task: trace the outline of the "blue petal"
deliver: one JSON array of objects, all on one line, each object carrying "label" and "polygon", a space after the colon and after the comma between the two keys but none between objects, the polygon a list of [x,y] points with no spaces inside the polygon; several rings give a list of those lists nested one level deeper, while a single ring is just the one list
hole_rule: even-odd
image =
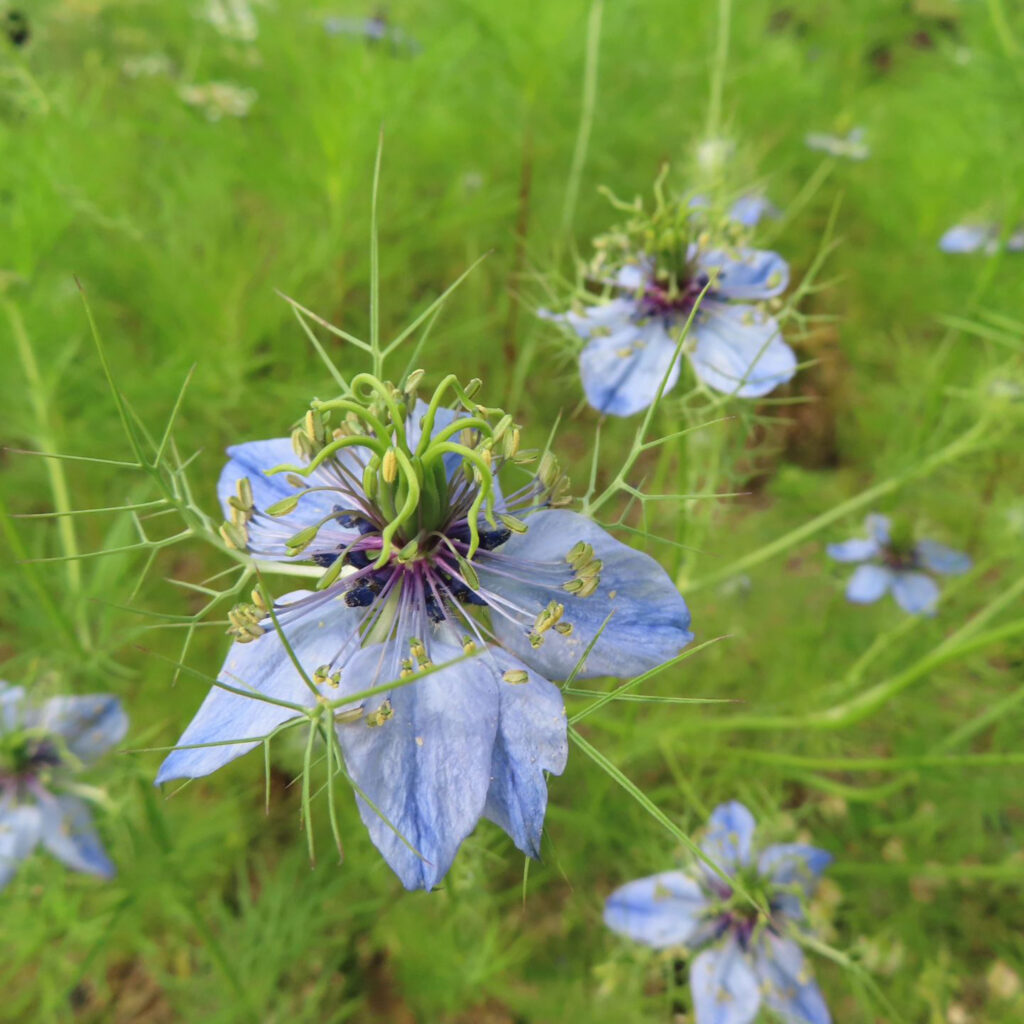
[{"label": "blue petal", "polygon": [[892,585],[893,595],[899,605],[906,611],[912,614],[932,614],[939,599],[939,589],[936,583],[924,573],[912,571],[896,572]]},{"label": "blue petal", "polygon": [[538,314],[541,318],[567,324],[584,340],[588,340],[593,336],[600,336],[619,329],[631,322],[638,312],[638,305],[633,298],[618,298],[608,302],[586,307],[579,313],[571,310],[564,313],[555,313],[542,309],[538,310]]},{"label": "blue petal", "polygon": [[[287,473],[268,475],[269,470],[281,465],[302,465],[304,460],[295,454],[289,437],[243,443],[228,449],[229,460],[222,470],[218,483],[218,495],[226,518],[232,518],[228,499],[236,494],[238,480],[246,477],[252,486],[254,506],[262,512],[281,500],[296,495],[296,488],[287,482]],[[291,513],[278,519],[258,516],[247,525],[250,551],[271,560],[290,560],[284,541],[302,529],[321,521],[332,512],[340,499],[336,489],[306,493]],[[307,560],[312,553],[334,551],[351,540],[353,534],[332,521],[327,521],[313,544],[297,557]],[[356,452],[362,450],[349,448],[338,453],[337,458],[349,465],[361,481],[363,464]],[[321,467],[305,478],[310,486],[338,487],[338,482]]]},{"label": "blue petal", "polygon": [[[230,518],[232,513],[227,499],[237,494],[236,485],[241,478],[248,478],[252,488],[254,505],[263,510],[285,498],[294,495],[296,489],[286,480],[287,473],[268,474],[270,470],[281,465],[302,465],[304,461],[295,453],[290,438],[276,438],[248,442],[228,448],[229,460],[222,470],[218,484],[218,494],[225,517]],[[295,530],[316,521],[331,511],[336,498],[325,492],[315,492],[302,499],[294,512],[288,518],[288,523],[295,522]]]},{"label": "blue petal", "polygon": [[119,700],[115,696],[98,694],[83,696],[60,696],[48,700],[41,709],[39,721],[42,728],[62,736],[71,752],[83,762],[90,763],[123,739],[128,729],[127,716]]},{"label": "blue petal", "polygon": [[523,853],[538,859],[547,802],[546,771],[559,776],[564,769],[568,753],[566,713],[560,690],[504,651],[495,649],[490,652],[495,671],[501,678],[508,671],[526,671],[528,678],[524,683],[509,684],[502,678],[498,685],[499,718],[490,771],[491,780],[483,814],[504,830]]},{"label": "blue petal", "polygon": [[762,397],[792,378],[796,371],[797,361],[794,352],[783,339],[775,319],[752,306],[727,304],[713,300],[706,301],[692,328],[695,344],[690,356],[697,376],[709,386],[724,393],[744,398]]},{"label": "blue petal", "polygon": [[681,872],[671,871],[635,880],[616,889],[607,899],[604,911],[604,921],[609,928],[633,940],[655,948],[663,948],[686,943],[698,926],[707,908],[707,898],[696,881]]},{"label": "blue petal", "polygon": [[[414,682],[370,699],[368,711],[374,711],[390,699],[392,717],[372,728],[365,718],[337,724],[337,732],[350,776],[356,787],[360,814],[373,842],[407,889],[431,889],[445,876],[462,841],[471,833],[482,815],[491,781],[490,777],[499,713],[499,684],[483,651],[480,656],[437,671]],[[341,680],[350,693],[397,678],[399,660],[408,656],[408,640],[366,647],[353,657]],[[436,666],[462,656],[462,649],[436,640],[427,649]]]},{"label": "blue petal", "polygon": [[642,324],[628,322],[607,335],[593,337],[580,354],[580,370],[583,389],[590,404],[600,412],[621,416],[628,416],[651,406],[664,382],[663,393],[668,393],[678,381],[680,366],[675,344],[659,317]]},{"label": "blue petal", "polygon": [[831,1017],[818,986],[811,976],[802,951],[794,942],[766,932],[754,952],[755,970],[767,1005],[787,1024],[831,1024]]},{"label": "blue petal", "polygon": [[615,283],[617,287],[632,291],[637,291],[645,286],[651,277],[651,266],[647,264],[629,264],[620,268],[615,278]]},{"label": "blue petal", "polygon": [[880,547],[888,545],[891,541],[891,522],[889,517],[875,513],[870,513],[865,520],[866,529]]},{"label": "blue petal", "polygon": [[968,555],[932,541],[928,540],[920,540],[916,546],[916,554],[925,568],[937,573],[947,575],[959,575],[967,572],[971,568],[972,562]]},{"label": "blue petal", "polygon": [[731,300],[753,301],[769,299],[783,293],[789,284],[789,268],[785,260],[777,253],[765,250],[740,249],[732,253],[721,250],[714,250],[698,253],[698,267],[712,278],[712,290],[716,296]]},{"label": "blue petal", "polygon": [[694,1007],[695,1024],[750,1024],[756,1017],[760,1004],[760,994],[757,979],[745,955],[734,941],[729,940],[722,947],[707,949],[694,958],[690,971],[690,984]]},{"label": "blue petal", "polygon": [[846,590],[846,597],[851,603],[864,604],[873,603],[883,596],[894,582],[894,574],[890,569],[872,564],[863,564],[858,567],[849,580]]},{"label": "blue petal", "polygon": [[64,795],[59,797],[49,797],[40,801],[41,821],[42,825],[41,842],[48,851],[73,870],[110,878],[116,874],[116,870],[106,853],[94,829],[91,814],[86,804],[75,796]]},{"label": "blue petal", "polygon": [[[522,609],[526,621],[512,622],[504,615],[492,610],[492,627],[500,643],[548,679],[565,679],[570,675],[595,636],[601,633],[578,677],[613,676],[628,679],[673,658],[692,640],[689,611],[671,579],[651,557],[624,545],[586,517],[564,510],[544,510],[529,516],[527,533],[515,535],[497,551],[481,553],[475,561],[483,589]],[[562,590],[557,582],[549,586],[529,581],[535,569],[542,575],[564,568],[564,582],[572,577],[565,559],[570,549],[579,541],[590,544],[603,565],[597,590],[584,599]],[[564,621],[573,627],[568,638],[550,629],[536,650],[526,636],[536,617],[553,599],[564,605]]]},{"label": "blue petal", "polygon": [[[162,764],[156,780],[157,784],[179,778],[198,778],[209,774],[259,745],[259,737],[265,737],[297,714],[287,707],[213,687],[180,739],[179,747],[210,743],[227,745],[174,750]],[[270,631],[250,643],[233,643],[218,679],[229,686],[308,707],[316,702],[311,691],[296,670],[277,633],[271,625]],[[332,665],[347,643],[361,620],[361,609],[349,608],[337,597],[284,626],[290,644],[310,678],[322,665]],[[309,595],[300,591],[282,598],[276,614],[280,615],[291,600]],[[228,742],[252,737],[251,743]]]},{"label": "blue petal", "polygon": [[879,554],[879,547],[875,539],[865,538],[855,538],[842,542],[829,544],[826,548],[827,554],[836,561],[847,563],[864,561]]},{"label": "blue petal", "polygon": [[970,224],[961,224],[948,229],[942,236],[939,242],[939,248],[943,251],[949,253],[971,253],[994,244],[999,231],[992,225]]},{"label": "blue petal", "polygon": [[752,814],[746,806],[736,800],[717,806],[711,815],[707,832],[701,844],[702,851],[719,867],[731,875],[750,863],[752,840],[756,824]]},{"label": "blue petal", "polygon": [[773,844],[763,850],[758,859],[758,873],[779,886],[800,886],[805,896],[809,897],[813,892],[820,874],[833,860],[832,854],[825,851],[803,843]]},{"label": "blue petal", "polygon": [[15,873],[20,862],[31,854],[39,840],[42,825],[40,810],[34,805],[14,804],[7,799],[0,803],[0,890],[7,885]]},{"label": "blue petal", "polygon": [[10,731],[18,726],[20,705],[24,697],[24,688],[19,686],[13,686],[4,681],[0,681],[0,731]]},{"label": "blue petal", "polygon": [[765,217],[778,217],[780,212],[776,206],[763,196],[755,194],[748,194],[741,197],[735,201],[730,210],[730,219],[743,226],[753,228]]}]

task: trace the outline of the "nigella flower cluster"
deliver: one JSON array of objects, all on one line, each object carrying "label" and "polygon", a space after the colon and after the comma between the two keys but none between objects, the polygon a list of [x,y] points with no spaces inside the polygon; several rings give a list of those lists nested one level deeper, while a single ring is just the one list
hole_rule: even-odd
[{"label": "nigella flower cluster", "polygon": [[724,225],[712,225],[703,215],[707,199],[668,201],[659,194],[658,205],[649,216],[639,206],[629,223],[594,242],[598,253],[587,275],[605,291],[605,300],[557,315],[541,309],[540,316],[566,324],[585,342],[578,366],[588,402],[600,412],[626,417],[646,408],[676,385],[680,374],[679,344],[698,378],[713,390],[743,398],[763,397],[793,377],[798,361],[765,303],[785,292],[789,279],[789,266],[777,253],[748,247],[743,229],[768,211],[764,201],[753,197],[734,206]]},{"label": "nigella flower cluster", "polygon": [[971,559],[967,555],[930,540],[923,539],[915,542],[910,536],[894,534],[890,518],[873,513],[865,519],[868,536],[828,545],[827,553],[838,562],[863,562],[852,575],[846,589],[847,600],[860,604],[874,603],[889,591],[904,610],[913,614],[931,614],[939,599],[939,587],[928,573],[943,575],[961,575],[971,568]]},{"label": "nigella flower cluster", "polygon": [[621,544],[593,522],[566,509],[566,480],[546,452],[521,488],[504,494],[498,473],[535,460],[519,448],[519,428],[503,411],[478,405],[451,375],[425,403],[415,398],[416,374],[402,389],[360,373],[345,398],[314,403],[301,428],[286,437],[232,447],[218,489],[227,516],[224,539],[263,560],[310,563],[324,572],[314,590],[287,594],[269,610],[259,597],[231,612],[235,640],[219,678],[156,780],[205,776],[257,745],[259,738],[311,717],[330,724],[371,839],[407,888],[430,888],[444,878],[460,845],[483,816],[501,826],[525,854],[538,856],[547,798],[545,773],[560,774],[567,757],[566,718],[558,681],[579,668],[578,676],[634,676],[675,656],[692,638],[688,608],[665,572],[648,556]]},{"label": "nigella flower cluster", "polygon": [[754,855],[755,822],[748,808],[734,801],[715,808],[701,851],[731,879],[739,880],[746,891],[762,901],[761,910],[704,863],[688,872],[670,871],[624,884],[606,900],[605,923],[618,933],[655,948],[682,946],[698,952],[690,965],[690,986],[696,1024],[751,1024],[763,1004],[788,1023],[829,1024],[831,1018],[819,988],[811,976],[803,952],[792,936],[805,927],[804,903],[813,892],[819,876],[832,859],[828,852],[800,843],[770,845]]},{"label": "nigella flower cluster", "polygon": [[26,700],[25,689],[0,681],[0,889],[8,884],[19,864],[40,845],[72,869],[106,878],[112,877],[115,871],[95,832],[88,804],[76,792],[75,775],[122,739],[127,731],[127,718],[117,698],[106,695],[52,697],[37,708]]}]

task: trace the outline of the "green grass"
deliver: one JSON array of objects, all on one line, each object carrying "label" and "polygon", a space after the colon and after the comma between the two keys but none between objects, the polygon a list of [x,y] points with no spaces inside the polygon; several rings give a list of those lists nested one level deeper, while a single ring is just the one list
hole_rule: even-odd
[{"label": "green grass", "polygon": [[[647,503],[647,530],[684,546],[643,541],[682,582],[699,640],[723,638],[643,685],[649,695],[735,699],[739,705],[612,702],[581,723],[581,734],[689,836],[719,800],[744,799],[773,838],[805,834],[837,856],[819,911],[823,940],[841,956],[814,962],[837,1023],[1015,1024],[1024,1007],[991,991],[984,978],[997,960],[1024,971],[1020,797],[1023,404],[993,395],[992,381],[1024,387],[1024,296],[1019,255],[949,257],[936,249],[939,234],[973,211],[1013,224],[1024,216],[1024,16],[1006,0],[803,0],[733,4],[719,130],[737,141],[731,185],[762,182],[787,215],[771,240],[801,278],[820,250],[831,216],[839,239],[802,311],[815,317],[799,339],[806,368],[788,392],[803,402],[749,408],[640,459],[629,479],[652,493],[748,492],[740,498]],[[534,318],[534,306],[565,299],[548,291],[614,217],[596,186],[646,196],[663,160],[683,189],[706,128],[718,21],[715,6],[652,0],[603,8],[592,127],[573,203],[590,4],[573,0],[395,2],[389,14],[423,49],[413,57],[322,32],[320,16],[366,10],[282,1],[261,9],[256,43],[228,43],[195,15],[199,3],[44,0],[25,6],[34,35],[20,51],[0,40],[0,396],[6,445],[114,460],[132,459],[95,351],[76,277],[94,314],[119,387],[158,437],[195,365],[173,434],[203,507],[216,516],[215,483],[226,444],[282,434],[311,399],[337,390],[279,291],[361,338],[369,335],[371,183],[380,127],[385,134],[379,203],[381,332],[391,338],[482,255],[489,254],[446,304],[419,359],[434,384],[448,371],[485,378],[487,401],[512,405],[530,444],[541,445],[561,412],[556,448],[584,493],[597,418],[581,406],[575,366],[555,328]],[[481,823],[438,894],[405,894],[369,842],[346,787],[337,786],[346,859],[337,865],[324,806],[315,818],[316,866],[310,866],[300,822],[302,744],[292,736],[274,746],[268,813],[258,753],[170,796],[151,789],[160,753],[120,753],[94,772],[113,802],[99,823],[120,875],[104,885],[37,856],[3,893],[0,1021],[425,1022],[669,1021],[686,988],[671,959],[628,946],[601,925],[602,899],[619,883],[672,865],[682,844],[578,746],[552,786],[544,862],[528,868],[499,829]],[[0,586],[2,676],[44,692],[116,691],[131,712],[130,750],[171,745],[207,690],[200,678],[173,672],[183,636],[137,613],[194,614],[198,599],[166,579],[203,580],[230,563],[200,541],[164,549],[143,578],[144,553],[67,562],[36,560],[134,543],[126,514],[4,523]],[[934,537],[970,551],[978,568],[947,586],[937,617],[910,621],[888,601],[863,609],[844,602],[844,572],[824,557],[824,542],[855,534],[868,509],[910,514]],[[2,502],[14,514],[143,502],[154,495],[141,474],[104,464],[34,458],[0,454]],[[248,117],[211,123],[177,97],[180,85],[230,80],[259,93]],[[825,161],[802,144],[805,131],[865,125],[873,153],[865,163]],[[614,421],[602,428],[601,487],[615,479],[637,423]],[[228,640],[212,623],[198,629],[186,663],[207,677],[218,669]],[[656,432],[719,415],[674,396],[655,417]],[[159,51],[172,74],[129,79],[123,60]],[[364,368],[360,352],[322,334],[332,358],[348,373]],[[836,521],[778,542],[848,500]],[[858,508],[853,498],[889,480],[892,489]],[[178,527],[156,519],[154,537]]]}]

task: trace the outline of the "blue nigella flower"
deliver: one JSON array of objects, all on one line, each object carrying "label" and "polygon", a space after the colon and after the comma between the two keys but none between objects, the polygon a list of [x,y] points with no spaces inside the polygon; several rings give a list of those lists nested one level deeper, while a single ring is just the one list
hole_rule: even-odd
[{"label": "blue nigella flower", "polygon": [[[954,254],[967,254],[981,251],[990,256],[999,251],[1000,228],[996,223],[983,223],[972,222],[954,225],[943,234],[939,242],[939,248],[944,252]],[[1024,230],[1018,229],[1006,240],[1005,249],[1010,252],[1024,252]]]},{"label": "blue nigella flower", "polygon": [[715,808],[701,850],[730,877],[743,880],[747,889],[761,895],[768,913],[757,910],[718,875],[703,865],[688,872],[671,871],[633,881],[617,889],[606,901],[604,920],[612,930],[655,949],[682,945],[699,952],[690,966],[690,985],[696,1024],[751,1024],[763,1003],[787,1023],[828,1024],[831,1019],[819,988],[811,976],[801,948],[789,935],[804,926],[803,902],[812,894],[820,874],[833,858],[825,851],[800,843],[772,845],[753,855],[754,818],[744,805],[734,801]]},{"label": "blue nigella flower", "polygon": [[[674,656],[691,640],[689,611],[670,579],[651,558],[620,543],[591,521],[564,508],[566,482],[547,453],[526,485],[505,496],[496,477],[502,464],[522,462],[518,430],[502,412],[471,404],[463,391],[455,409],[440,406],[445,381],[427,406],[364,374],[352,383],[375,390],[373,401],[319,403],[294,436],[233,446],[218,489],[231,522],[225,535],[260,559],[311,562],[325,570],[316,590],[290,593],[274,606],[278,624],[318,692],[303,683],[265,609],[250,606],[231,613],[236,637],[219,678],[231,687],[291,703],[291,709],[214,687],[161,769],[156,781],[209,775],[309,708],[329,701],[338,742],[369,836],[407,888],[431,888],[445,876],[461,844],[483,816],[501,826],[525,854],[538,857],[547,797],[545,773],[561,774],[568,752],[562,692],[550,680],[564,680],[585,656],[581,677],[637,675]],[[443,666],[408,685],[402,678],[429,666]],[[332,433],[321,417],[338,411],[344,418]],[[363,700],[354,695],[393,683],[394,688]],[[186,746],[250,741],[193,750]],[[273,470],[296,460],[288,474]]]},{"label": "blue nigella flower", "polygon": [[890,519],[873,513],[867,517],[866,525],[869,536],[827,545],[827,553],[839,562],[862,562],[847,584],[846,595],[849,601],[860,604],[875,603],[889,590],[903,610],[915,614],[931,614],[939,598],[939,585],[924,571],[942,575],[954,575],[966,573],[972,565],[969,556],[929,540],[913,542],[892,539]]},{"label": "blue nigella flower", "polygon": [[72,869],[108,878],[116,873],[94,830],[88,805],[74,793],[74,774],[121,740],[127,731],[127,718],[117,698],[107,695],[53,697],[37,708],[25,701],[25,689],[0,681],[0,889],[7,885],[19,865],[40,844]]},{"label": "blue nigella flower", "polygon": [[848,132],[846,136],[840,136],[828,133],[815,132],[809,133],[805,136],[805,143],[811,149],[825,152],[833,156],[858,161],[866,160],[870,154],[870,148],[866,141],[866,133],[862,127],[855,127]]},{"label": "blue nigella flower", "polygon": [[782,337],[777,321],[755,303],[780,295],[788,285],[789,265],[775,252],[741,248],[735,250],[705,249],[691,242],[684,274],[666,279],[649,261],[623,267],[613,283],[620,296],[577,313],[552,314],[541,310],[544,317],[568,324],[586,343],[579,360],[583,388],[590,404],[600,412],[628,417],[652,404],[664,379],[666,392],[676,385],[680,370],[676,353],[678,337],[705,288],[683,349],[698,377],[714,390],[744,398],[762,397],[793,377],[798,360]]}]

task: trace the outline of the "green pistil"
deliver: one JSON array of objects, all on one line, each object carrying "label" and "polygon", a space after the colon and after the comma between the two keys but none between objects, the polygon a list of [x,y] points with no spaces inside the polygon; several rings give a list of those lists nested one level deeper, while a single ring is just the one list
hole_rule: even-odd
[{"label": "green pistil", "polygon": [[[480,381],[463,388],[452,374],[444,379],[428,401],[415,450],[409,444],[406,428],[415,388],[408,385],[405,392],[364,372],[353,379],[349,396],[329,401],[315,401],[300,426],[292,433],[295,450],[310,460],[303,466],[276,466],[270,473],[288,472],[302,480],[348,447],[361,447],[368,453],[362,483],[365,496],[375,505],[383,525],[380,531],[381,547],[374,566],[380,569],[394,557],[396,544],[407,561],[410,542],[442,531],[451,515],[451,492],[444,462],[445,455],[457,455],[476,492],[468,513],[469,549],[466,556],[471,559],[479,546],[478,520],[482,517],[494,527],[495,523],[492,463],[496,447],[501,458],[517,457],[520,433],[509,415],[471,402]],[[232,500],[233,518],[223,532],[225,541],[239,547],[253,513],[250,490]],[[292,536],[285,544],[292,556],[302,553],[332,516],[328,516]],[[453,395],[466,411],[432,437],[431,433],[445,396]],[[270,513],[284,515],[294,510],[301,495],[278,502]],[[342,424],[331,428],[331,417],[342,414]]]}]

